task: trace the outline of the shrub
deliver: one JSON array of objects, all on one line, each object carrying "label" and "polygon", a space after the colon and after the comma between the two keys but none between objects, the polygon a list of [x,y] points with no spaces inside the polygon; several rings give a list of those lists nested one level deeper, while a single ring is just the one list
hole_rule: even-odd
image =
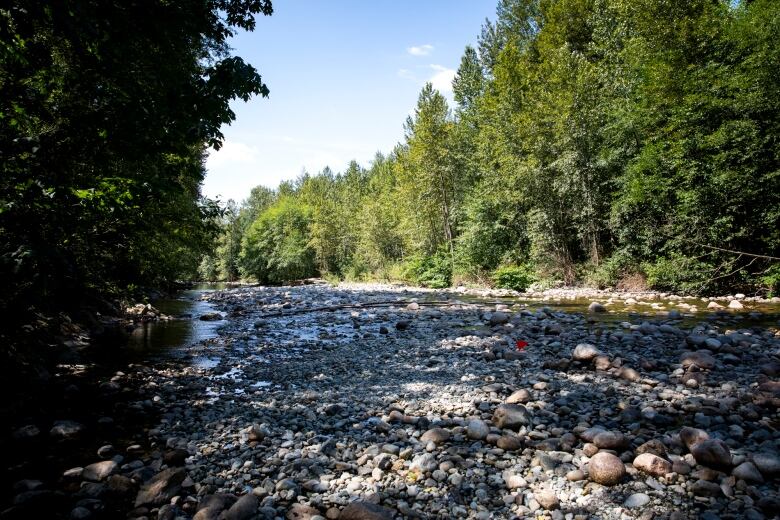
[{"label": "shrub", "polygon": [[585,275],[585,279],[587,283],[600,289],[617,287],[627,276],[637,273],[637,267],[628,254],[622,251],[618,251],[598,265],[592,267]]},{"label": "shrub", "polygon": [[661,258],[652,263],[647,263],[642,266],[647,275],[647,282],[649,287],[656,290],[671,291],[686,294],[700,294],[709,288],[710,280],[710,275],[713,266],[695,259],[676,254],[668,258]]},{"label": "shrub", "polygon": [[758,279],[763,289],[767,291],[769,297],[780,296],[780,264],[774,264]]},{"label": "shrub", "polygon": [[405,277],[415,283],[426,287],[435,288],[445,288],[451,286],[452,276],[452,262],[448,253],[443,250],[439,250],[436,254],[428,256],[421,255],[413,256],[406,262]]},{"label": "shrub", "polygon": [[509,265],[500,267],[493,272],[492,279],[495,286],[499,288],[512,289],[521,292],[527,289],[534,281],[534,274],[532,269],[526,265]]}]

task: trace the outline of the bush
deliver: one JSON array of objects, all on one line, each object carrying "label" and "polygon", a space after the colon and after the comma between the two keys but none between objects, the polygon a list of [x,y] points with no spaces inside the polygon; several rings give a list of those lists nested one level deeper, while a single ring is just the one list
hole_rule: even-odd
[{"label": "bush", "polygon": [[405,277],[411,281],[424,287],[437,288],[445,288],[451,286],[452,276],[452,264],[450,256],[446,251],[440,250],[436,254],[428,256],[419,255],[410,258],[406,264]]},{"label": "bush", "polygon": [[618,251],[597,266],[592,266],[590,270],[585,274],[585,279],[587,283],[600,289],[617,287],[626,276],[634,274],[639,270],[626,252]]},{"label": "bush", "polygon": [[647,282],[649,287],[655,290],[668,291],[686,294],[700,294],[709,288],[712,266],[696,259],[676,254],[669,258],[661,258],[652,263],[647,263],[642,266],[647,275]]},{"label": "bush", "polygon": [[760,284],[765,291],[766,289],[768,297],[780,296],[780,264],[775,264],[768,269],[759,279]]},{"label": "bush", "polygon": [[492,279],[495,286],[499,288],[511,289],[521,292],[527,289],[534,281],[534,274],[532,269],[526,265],[509,265],[500,267],[493,272]]}]

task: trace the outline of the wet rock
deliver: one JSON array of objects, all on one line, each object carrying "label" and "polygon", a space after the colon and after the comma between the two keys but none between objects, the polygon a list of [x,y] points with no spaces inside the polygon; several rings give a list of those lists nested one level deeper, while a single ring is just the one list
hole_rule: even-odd
[{"label": "wet rock", "polygon": [[636,457],[633,462],[633,466],[637,469],[651,475],[658,477],[664,476],[666,474],[672,472],[672,463],[654,454],[648,453],[643,453]]},{"label": "wet rock", "polygon": [[213,312],[209,313],[205,313],[198,318],[202,321],[219,321],[223,319],[223,315],[218,312]]},{"label": "wet rock", "polygon": [[598,302],[591,302],[588,307],[588,312],[593,313],[603,313],[607,311],[606,307],[600,303]]},{"label": "wet rock", "polygon": [[593,481],[600,484],[609,486],[617,484],[623,479],[626,474],[626,470],[622,461],[614,455],[604,452],[599,452],[592,457],[588,466],[589,478]]}]

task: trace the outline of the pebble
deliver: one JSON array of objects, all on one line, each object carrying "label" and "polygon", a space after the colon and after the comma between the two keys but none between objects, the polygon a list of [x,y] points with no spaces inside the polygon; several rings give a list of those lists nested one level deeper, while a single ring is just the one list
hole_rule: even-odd
[{"label": "pebble", "polygon": [[[130,518],[329,518],[551,518],[556,520],[650,518],[654,512],[672,512],[670,517],[695,518],[702,512],[730,518],[766,518],[778,503],[778,433],[769,426],[776,422],[779,336],[738,313],[695,313],[694,302],[648,293],[612,299],[603,293],[581,293],[611,313],[569,314],[556,305],[577,293],[549,289],[547,301],[527,307],[513,299],[487,305],[458,293],[471,290],[433,291],[383,286],[327,287],[318,284],[296,287],[239,287],[207,294],[206,299],[222,317],[218,334],[184,349],[186,358],[130,366],[120,375],[99,381],[100,394],[110,397],[111,412],[101,409],[99,421],[74,413],[85,425],[70,439],[52,432],[48,443],[57,449],[84,448],[93,458],[74,457],[66,476],[54,484],[69,498],[52,517],[66,517],[79,506],[95,518],[118,495],[137,505]],[[50,480],[34,473],[28,485],[19,480],[12,496],[18,505],[51,500]],[[28,417],[7,428],[14,446],[38,449],[43,441]],[[125,413],[144,415],[154,422],[147,432],[125,438],[113,433]],[[280,308],[302,310],[325,305],[337,310],[267,318]],[[86,384],[66,395],[87,395]],[[520,353],[514,345],[518,339],[529,345]],[[441,308],[430,302],[448,300]],[[190,361],[207,358],[205,366]]]}]

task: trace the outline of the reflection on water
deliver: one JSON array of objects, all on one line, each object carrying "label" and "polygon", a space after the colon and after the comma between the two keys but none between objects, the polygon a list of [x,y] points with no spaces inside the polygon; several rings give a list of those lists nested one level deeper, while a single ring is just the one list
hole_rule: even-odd
[{"label": "reflection on water", "polygon": [[179,292],[174,298],[154,300],[151,304],[164,314],[175,319],[156,321],[140,324],[131,332],[127,345],[128,349],[139,354],[188,346],[200,341],[216,337],[218,329],[225,321],[200,321],[199,316],[215,311],[213,306],[200,298],[204,293],[225,289],[225,284],[215,283],[209,284],[198,284],[190,289]]},{"label": "reflection on water", "polygon": [[[505,304],[515,311],[523,308],[533,312],[548,308],[554,311],[584,314],[590,321],[603,322],[618,322],[635,319],[677,319],[684,326],[692,326],[704,320],[711,321],[722,320],[741,323],[747,326],[777,326],[780,322],[780,304],[768,302],[759,303],[744,301],[744,309],[734,310],[724,308],[717,310],[707,309],[708,299],[687,297],[671,299],[665,298],[650,299],[631,302],[617,297],[575,297],[563,298],[557,297],[535,298],[508,296],[488,298],[482,296],[458,294],[453,297],[462,302],[483,305],[487,302],[497,302]],[[590,313],[587,308],[594,300],[606,305],[606,313]],[[729,301],[720,301],[725,308]]]}]

